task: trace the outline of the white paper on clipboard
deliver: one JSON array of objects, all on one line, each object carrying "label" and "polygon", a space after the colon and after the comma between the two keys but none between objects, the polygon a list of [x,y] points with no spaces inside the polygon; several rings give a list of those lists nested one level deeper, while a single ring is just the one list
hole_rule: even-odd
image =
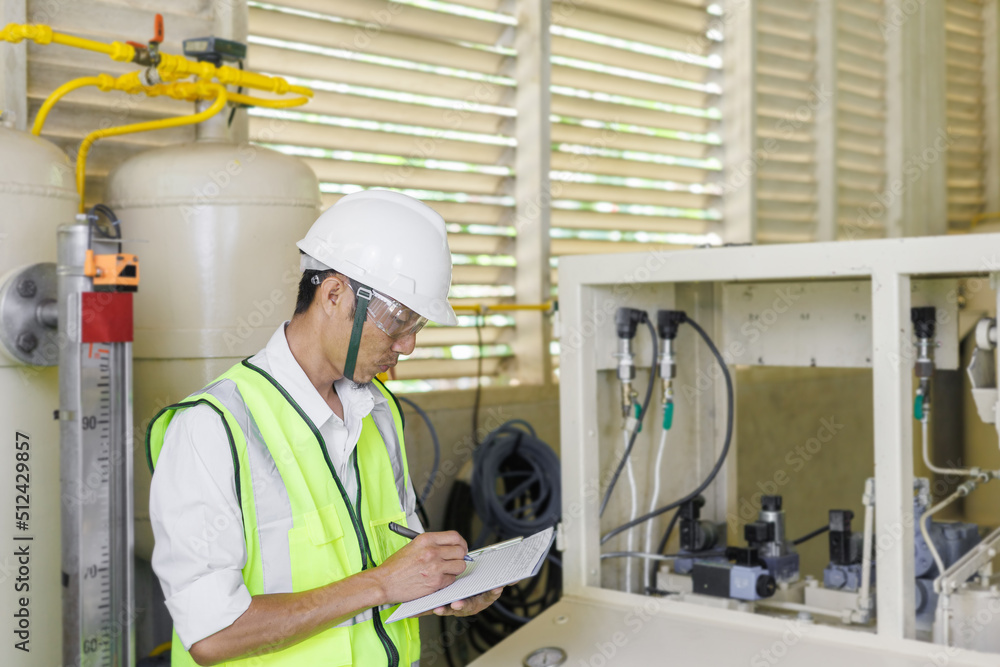
[{"label": "white paper on clipboard", "polygon": [[388,623],[419,615],[424,612],[475,596],[490,590],[496,589],[536,575],[541,568],[554,538],[554,528],[549,528],[524,539],[520,542],[497,550],[487,551],[475,557],[474,561],[468,564],[465,572],[450,585],[434,593],[400,605],[388,619]]}]

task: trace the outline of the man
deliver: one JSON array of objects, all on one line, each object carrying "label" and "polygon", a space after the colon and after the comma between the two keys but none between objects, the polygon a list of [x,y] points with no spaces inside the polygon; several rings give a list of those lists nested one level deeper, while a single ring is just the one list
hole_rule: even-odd
[{"label": "man", "polygon": [[[153,471],[149,508],[156,542],[152,560],[175,625],[171,665],[348,665],[410,667],[420,660],[419,630],[416,618],[386,625],[391,606],[440,590],[464,571],[467,545],[457,532],[425,533],[410,541],[387,529],[390,521],[421,531],[405,454],[398,403],[374,376],[395,365],[400,355],[413,352],[417,332],[429,320],[452,326],[457,320],[447,300],[452,263],[443,219],[423,203],[398,193],[375,190],[348,195],[322,215],[299,244],[303,272],[294,317],[279,328],[263,351],[232,368],[202,391],[161,412],[151,423],[146,443]],[[435,614],[471,615],[492,604],[501,592],[497,590],[435,610]]]}]

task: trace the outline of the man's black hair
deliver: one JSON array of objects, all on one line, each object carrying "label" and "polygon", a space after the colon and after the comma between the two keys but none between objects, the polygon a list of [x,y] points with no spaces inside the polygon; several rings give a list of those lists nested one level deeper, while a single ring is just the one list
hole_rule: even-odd
[{"label": "man's black hair", "polygon": [[[318,287],[323,281],[332,276],[343,275],[333,269],[327,270],[308,270],[304,271],[300,280],[297,299],[294,314],[299,315],[307,312],[314,298]],[[352,290],[356,293],[357,288],[354,280],[344,276],[348,281]],[[349,316],[353,317],[355,310],[355,302],[352,306]],[[318,276],[318,281],[313,279]]]}]

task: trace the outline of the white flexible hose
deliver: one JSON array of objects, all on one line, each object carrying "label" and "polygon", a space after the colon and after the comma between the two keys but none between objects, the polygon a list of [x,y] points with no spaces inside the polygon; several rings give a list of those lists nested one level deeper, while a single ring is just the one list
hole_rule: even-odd
[{"label": "white flexible hose", "polygon": [[[626,470],[630,496],[630,512],[629,521],[635,520],[638,515],[638,498],[637,487],[634,473],[633,462],[634,456],[630,456],[626,465]],[[633,592],[633,559],[629,559],[626,563],[626,592]],[[627,551],[635,551],[635,530],[629,530],[627,538]],[[625,445],[627,449],[629,438],[628,429],[624,429],[624,435]]]},{"label": "white flexible hose", "polygon": [[[668,431],[664,428],[658,447],[654,471],[654,478],[652,494],[651,493],[648,512],[652,512],[656,509],[660,492],[662,471],[662,464]],[[654,553],[653,534],[654,521],[649,521],[646,525],[645,546],[644,551],[647,553]],[[644,566],[644,591],[649,589],[652,585],[651,576],[651,568]]]}]

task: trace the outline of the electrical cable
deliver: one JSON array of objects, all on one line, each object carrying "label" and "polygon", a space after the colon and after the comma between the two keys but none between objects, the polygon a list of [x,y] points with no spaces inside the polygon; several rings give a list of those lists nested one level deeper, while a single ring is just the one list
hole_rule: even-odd
[{"label": "electrical cable", "polygon": [[647,317],[644,321],[650,331],[652,342],[652,359],[649,379],[646,392],[641,409],[637,417],[637,422],[627,446],[604,495],[600,508],[599,516],[603,516],[614,488],[624,468],[635,445],[643,421],[647,413],[653,391],[653,387],[658,373],[658,367],[657,358],[659,353],[658,346],[658,336],[654,326]]},{"label": "electrical cable", "polygon": [[[233,123],[235,115],[237,110],[241,105],[234,103],[230,112],[227,123],[227,127],[231,127]],[[241,58],[238,62],[238,67],[240,71],[244,70],[244,63]],[[237,90],[237,94],[240,95],[243,93],[244,89],[241,85]]]},{"label": "electrical cable", "polygon": [[607,552],[601,554],[601,559],[616,558],[640,558],[655,561],[669,561],[678,558],[705,558],[725,555],[725,552],[720,550],[713,550],[711,551],[699,552],[695,554],[687,553],[661,554],[629,551]]},{"label": "electrical cable", "polygon": [[693,491],[682,498],[634,520],[626,523],[610,531],[601,538],[601,544],[605,543],[622,532],[675,508],[699,495],[713,481],[724,464],[731,445],[734,419],[734,393],[731,375],[721,354],[716,346],[701,326],[688,316],[687,321],[700,335],[712,352],[721,368],[726,382],[727,398],[727,424],[724,445],[718,459],[706,479]]},{"label": "electrical cable", "polygon": [[[650,498],[649,507],[649,511],[654,511],[660,492],[662,465],[668,431],[664,427],[657,450],[656,461],[654,465],[654,486]],[[653,544],[652,546],[654,524],[651,522],[646,525],[646,534],[644,546],[646,552],[652,552]],[[649,588],[652,584],[652,579],[655,573],[653,567],[646,568],[646,577],[644,581],[645,588]],[[656,553],[662,553],[664,547],[661,547]]]},{"label": "electrical cable", "polygon": [[[458,530],[474,549],[493,535],[498,541],[518,536],[528,536],[556,524],[561,518],[561,488],[559,459],[549,445],[538,438],[530,424],[519,419],[506,423],[486,436],[473,453],[471,478],[468,483],[458,479],[452,487],[446,507],[444,526]],[[466,632],[458,634],[451,623],[451,635],[457,639],[443,647],[449,664],[467,664],[461,659],[461,651],[470,647],[482,652],[497,644],[560,599],[562,591],[562,570],[560,558],[550,549],[539,575],[505,588],[499,600],[476,616],[467,619]]]},{"label": "electrical cable", "polygon": [[[679,509],[674,513],[665,530],[662,538],[655,553],[664,553],[673,531],[680,517]],[[655,563],[651,562],[648,570],[650,573],[650,577],[655,576]]]},{"label": "electrical cable", "polygon": [[[98,231],[103,238],[120,240],[122,236],[119,219],[111,208],[104,204],[95,204],[88,212],[87,218],[91,233],[91,238],[94,230]],[[103,215],[111,224],[115,235],[110,234],[98,224],[99,215]]]},{"label": "electrical cable", "polygon": [[416,497],[416,509],[419,517],[425,530],[430,530],[430,520],[423,503],[419,497]]},{"label": "electrical cable", "polygon": [[[626,465],[626,473],[630,496],[630,511],[629,516],[630,520],[635,519],[638,513],[638,493],[634,470],[633,460],[629,459]],[[627,592],[632,592],[633,582],[633,562],[630,560],[626,562],[626,570],[625,575]],[[635,550],[635,541],[636,535],[635,531],[630,531],[627,536],[626,543],[626,549],[631,552]],[[627,431],[622,431],[627,442],[628,436]]]},{"label": "electrical cable", "polygon": [[478,419],[481,401],[482,391],[483,346],[482,331],[482,327],[486,322],[480,322],[480,317],[486,318],[477,312],[474,319],[476,328],[477,342],[477,368],[476,383],[472,419],[472,436],[473,444],[479,445],[478,428]]},{"label": "electrical cable", "polygon": [[432,439],[434,450],[434,456],[431,473],[425,486],[418,498],[418,502],[422,505],[430,495],[440,467],[440,454],[441,456],[439,437],[427,413],[414,402],[405,396],[397,396],[398,400],[404,402],[414,409],[424,422],[429,430]]},{"label": "electrical cable", "polygon": [[[511,420],[490,433],[473,454],[473,470],[470,483],[473,505],[485,528],[476,540],[474,548],[480,548],[491,534],[499,540],[520,536],[528,536],[557,524],[561,516],[561,495],[560,462],[552,448],[538,438],[532,426],[523,420]],[[503,494],[498,494],[498,480],[502,480]],[[521,505],[516,502],[522,497],[529,499]],[[530,507],[526,512],[518,512],[521,506]],[[511,480],[520,480],[511,488]]]},{"label": "electrical cable", "polygon": [[829,524],[815,530],[797,539],[792,541],[792,545],[796,546],[816,537],[828,531],[829,531]]}]

